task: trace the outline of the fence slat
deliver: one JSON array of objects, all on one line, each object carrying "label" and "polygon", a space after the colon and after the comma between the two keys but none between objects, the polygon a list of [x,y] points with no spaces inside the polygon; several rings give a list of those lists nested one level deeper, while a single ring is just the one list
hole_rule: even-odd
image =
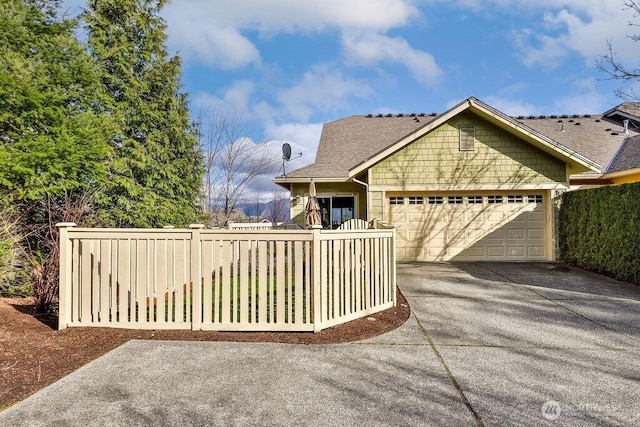
[{"label": "fence slat", "polygon": [[249,269],[248,265],[249,251],[249,241],[244,240],[239,242],[239,250],[240,252],[238,272],[240,282],[238,287],[239,297],[235,299],[239,301],[240,306],[239,309],[239,321],[241,324],[245,324],[249,323]]},{"label": "fence slat", "polygon": [[214,316],[215,300],[213,297],[213,290],[214,284],[213,277],[214,273],[213,250],[214,242],[210,241],[202,241],[203,251],[203,259],[202,268],[203,278],[202,282],[203,290],[203,299],[202,303],[203,307],[203,323],[210,323],[218,319]]},{"label": "fence slat", "polygon": [[285,246],[285,242],[277,240],[274,261],[276,264],[276,280],[274,285],[276,294],[276,316],[274,322],[279,323],[284,323],[286,309],[285,302],[286,286],[285,267],[286,263]]},{"label": "fence slat", "polygon": [[294,242],[295,273],[293,276],[295,290],[293,292],[293,297],[295,300],[294,315],[292,323],[298,323],[300,324],[304,322],[303,308],[304,286],[303,266],[304,262],[303,242]]},{"label": "fence slat", "polygon": [[221,322],[224,324],[231,322],[231,312],[232,308],[231,299],[231,280],[230,276],[231,274],[230,270],[231,264],[231,242],[225,240],[220,242],[221,260],[222,265],[221,279],[222,290],[221,297],[222,306],[221,309]]},{"label": "fence slat", "polygon": [[267,299],[269,284],[268,286],[267,264],[268,256],[267,251],[268,243],[265,241],[258,241],[258,288],[259,286],[258,295],[258,324],[266,324],[268,316],[268,306]]}]

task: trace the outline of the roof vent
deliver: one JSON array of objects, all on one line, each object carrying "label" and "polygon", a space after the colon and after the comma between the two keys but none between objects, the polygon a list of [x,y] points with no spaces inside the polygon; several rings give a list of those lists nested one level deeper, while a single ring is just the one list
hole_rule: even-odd
[{"label": "roof vent", "polygon": [[606,127],[605,132],[612,131],[612,128],[607,128]]},{"label": "roof vent", "polygon": [[430,113],[430,116],[434,117],[437,116],[437,113]]},{"label": "roof vent", "polygon": [[575,122],[575,125],[578,126],[580,125],[580,122]]},{"label": "roof vent", "polygon": [[544,115],[540,115],[539,118],[541,119],[545,119],[548,118]]},{"label": "roof vent", "polygon": [[568,118],[568,115],[562,115],[561,118]]},{"label": "roof vent", "polygon": [[576,118],[581,117],[579,115],[575,114],[574,113],[573,118]]},{"label": "roof vent", "polygon": [[630,120],[627,119],[623,120],[624,132],[625,135],[628,135],[629,133],[629,121]]},{"label": "roof vent", "polygon": [[418,115],[421,117],[425,116],[425,113],[419,113]]},{"label": "roof vent", "polygon": [[383,117],[383,115],[384,114],[380,113],[376,116],[379,117]]},{"label": "roof vent", "polygon": [[611,135],[617,135],[620,133],[616,132],[611,132]]},{"label": "roof vent", "polygon": [[536,119],[536,117],[532,115],[528,116],[528,119]]},{"label": "roof vent", "polygon": [[594,121],[599,123],[601,120],[599,119],[597,119]]},{"label": "roof vent", "polygon": [[367,117],[370,118],[374,115],[371,114],[367,114]]},{"label": "roof vent", "polygon": [[517,119],[521,120],[525,118],[524,116],[520,115],[521,116],[517,116]]},{"label": "roof vent", "polygon": [[569,119],[568,122],[572,123],[575,121],[573,119]]},{"label": "roof vent", "polygon": [[392,115],[393,114],[389,113],[385,116],[388,117],[392,117]]},{"label": "roof vent", "polygon": [[548,117],[552,118],[556,118],[559,116],[555,115],[551,115]]},{"label": "roof vent", "polygon": [[584,114],[583,117],[586,118],[590,118],[591,116],[591,114]]},{"label": "roof vent", "polygon": [[561,119],[560,119],[556,122],[561,123],[564,121]]},{"label": "roof vent", "polygon": [[410,115],[411,117],[415,117],[416,115],[416,113],[411,113]]},{"label": "roof vent", "polygon": [[397,113],[397,117],[402,117],[405,115],[403,113],[399,113],[398,115]]}]

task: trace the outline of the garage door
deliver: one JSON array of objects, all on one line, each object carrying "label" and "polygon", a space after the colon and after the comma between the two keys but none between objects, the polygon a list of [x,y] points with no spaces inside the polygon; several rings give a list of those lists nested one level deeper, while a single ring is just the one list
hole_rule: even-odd
[{"label": "garage door", "polygon": [[462,260],[547,260],[546,247],[547,236],[545,214],[546,193],[454,193],[389,193],[387,198],[389,222],[397,227],[397,254],[399,260],[438,261]]}]

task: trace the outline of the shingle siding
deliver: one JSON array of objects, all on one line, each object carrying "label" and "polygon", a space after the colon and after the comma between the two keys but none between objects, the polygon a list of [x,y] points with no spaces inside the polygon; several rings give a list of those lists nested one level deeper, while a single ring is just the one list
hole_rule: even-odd
[{"label": "shingle siding", "polygon": [[[371,168],[371,184],[378,185],[449,184],[453,183],[460,184],[470,183],[479,184],[566,182],[566,167],[563,162],[530,145],[471,113],[467,112],[457,116]],[[473,151],[459,151],[459,127],[462,123],[475,125],[476,142]]]}]

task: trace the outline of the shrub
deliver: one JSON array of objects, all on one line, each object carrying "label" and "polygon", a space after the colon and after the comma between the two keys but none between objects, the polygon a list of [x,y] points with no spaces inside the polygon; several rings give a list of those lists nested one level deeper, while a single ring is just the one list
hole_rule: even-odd
[{"label": "shrub", "polygon": [[563,195],[559,216],[559,243],[560,259],[565,262],[608,274],[623,280],[640,283],[640,183],[634,183],[568,192]]}]

